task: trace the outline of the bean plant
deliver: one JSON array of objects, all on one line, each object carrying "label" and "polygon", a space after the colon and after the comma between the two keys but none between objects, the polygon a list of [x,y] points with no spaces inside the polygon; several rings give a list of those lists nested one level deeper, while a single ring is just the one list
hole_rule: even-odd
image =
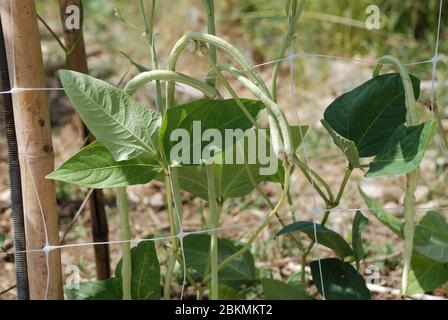
[{"label": "bean plant", "polygon": [[[397,58],[386,56],[379,60],[371,79],[339,97],[327,107],[321,121],[326,131],[348,161],[336,194],[322,176],[300,158],[298,149],[308,130],[308,125],[291,126],[277,100],[277,76],[280,61],[274,66],[271,90],[238,49],[215,34],[214,5],[212,0],[204,0],[208,21],[208,33],[187,33],[177,41],[171,52],[166,71],[159,68],[153,39],[154,1],[150,1],[148,16],[143,1],[140,2],[151,56],[152,70],[140,67],[140,72],[122,89],[87,75],[65,70],[59,73],[65,92],[86,125],[97,140],[74,155],[47,177],[89,188],[115,188],[117,192],[117,207],[120,218],[122,256],[114,276],[104,281],[82,282],[80,290],[66,289],[67,298],[75,299],[171,299],[174,281],[194,287],[198,299],[243,298],[242,292],[262,283],[263,297],[273,299],[313,299],[319,296],[326,299],[370,299],[371,295],[360,272],[361,261],[365,256],[362,234],[369,221],[360,210],[354,216],[350,245],[340,234],[326,227],[331,211],[338,206],[354,170],[364,170],[366,177],[405,175],[404,206],[404,221],[386,212],[360,189],[360,195],[371,209],[372,214],[404,241],[404,255],[402,285],[402,296],[435,289],[448,280],[447,224],[440,214],[431,210],[416,225],[414,193],[419,179],[419,166],[436,129],[436,121],[419,122],[415,106],[420,92],[420,81],[409,73]],[[155,180],[165,182],[167,211],[170,229],[162,270],[151,236],[131,248],[132,239],[126,188],[132,185],[148,184]],[[287,283],[268,278],[259,278],[250,249],[257,238],[274,218],[282,225],[276,236],[286,238],[301,251],[301,271],[299,277]],[[249,235],[245,244],[219,237],[224,203],[232,198],[240,198],[256,191],[271,209],[264,219]],[[317,220],[319,211],[325,212],[320,222],[296,221],[287,225],[278,213],[285,201],[290,200],[291,176],[298,169],[325,204],[325,208],[313,208],[312,215]],[[235,152],[248,137],[235,138],[230,147],[219,148],[215,136],[236,129],[257,134],[258,140],[263,140],[280,164],[274,172],[261,174],[266,165],[260,161],[248,164],[249,146],[243,147],[244,162],[228,163],[223,160],[229,152]],[[187,233],[183,231],[182,190],[208,202],[207,233]],[[211,66],[206,82],[176,71],[177,62],[187,47],[199,51]],[[286,11],[288,27],[278,58],[287,54],[295,28],[303,8],[303,1],[287,1]],[[203,92],[204,98],[178,105],[175,98],[176,83],[182,83]],[[151,82],[155,83],[155,109],[142,104],[132,98],[135,92]],[[191,137],[179,160],[172,152],[178,148],[172,137],[180,128]],[[333,257],[310,261],[315,242],[334,251]],[[252,93],[256,100],[240,98],[225,76],[233,78]],[[275,204],[260,185],[265,182],[274,183],[282,190]],[[308,289],[308,276],[304,267],[309,265],[315,288],[314,293]],[[397,68],[397,73],[379,74],[384,64]],[[221,84],[233,99],[223,99],[216,85]],[[232,64],[219,63],[216,51],[224,53]],[[207,130],[217,133],[204,141],[199,137]],[[202,128],[198,139],[194,138],[198,122]],[[177,264],[186,274],[175,274]],[[267,114],[267,126],[263,125],[262,114]]]}]

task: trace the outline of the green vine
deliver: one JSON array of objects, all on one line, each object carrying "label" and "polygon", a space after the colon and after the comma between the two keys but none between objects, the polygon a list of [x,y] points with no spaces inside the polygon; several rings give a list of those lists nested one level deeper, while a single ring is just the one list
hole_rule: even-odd
[{"label": "green vine", "polygon": [[[409,284],[409,276],[413,249],[413,245],[415,229],[415,198],[414,194],[418,184],[420,169],[418,168],[406,175],[407,179],[404,200],[405,221],[404,230],[405,243],[404,248],[404,263],[402,279],[401,292],[402,296],[406,296]],[[416,101],[411,79],[406,67],[396,58],[388,55],[381,58],[378,62],[373,74],[374,76],[378,76],[384,64],[389,63],[398,69],[404,86],[406,103],[408,124],[412,126],[417,124]]]}]

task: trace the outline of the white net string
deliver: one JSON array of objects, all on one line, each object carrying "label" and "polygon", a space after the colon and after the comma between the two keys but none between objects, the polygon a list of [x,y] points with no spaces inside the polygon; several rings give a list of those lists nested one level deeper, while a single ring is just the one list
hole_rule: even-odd
[{"label": "white net string", "polygon": [[[36,186],[34,174],[28,160],[32,157],[25,154],[25,162],[30,175],[34,191],[39,205],[40,213],[43,223],[46,243],[44,247],[40,249],[29,249],[22,251],[11,250],[5,253],[0,253],[0,256],[10,255],[16,253],[44,253],[47,270],[47,284],[45,292],[45,298],[48,298],[48,293],[50,281],[49,255],[52,250],[61,249],[94,246],[98,245],[127,243],[134,244],[145,242],[169,241],[177,238],[179,241],[183,262],[183,278],[181,294],[181,299],[183,298],[186,281],[187,269],[185,261],[184,246],[183,241],[186,236],[196,234],[204,234],[232,229],[242,229],[252,226],[258,226],[259,222],[242,223],[224,226],[223,227],[184,232],[182,225],[182,219],[179,214],[180,210],[174,201],[175,210],[180,229],[177,235],[173,236],[163,236],[146,239],[133,239],[125,241],[121,240],[113,240],[105,242],[88,242],[68,244],[53,244],[49,243],[47,227],[45,215]],[[290,92],[292,100],[292,107],[296,114],[298,123],[300,124],[300,119],[297,101],[294,79],[294,61],[299,59],[314,58],[349,61],[374,65],[378,62],[373,60],[350,57],[335,56],[322,54],[308,53],[303,53],[299,54],[291,52],[287,57],[266,62],[256,65],[255,69],[280,62],[288,61],[290,72]],[[314,240],[316,244],[317,253],[323,297],[325,299],[324,285],[319,253],[319,245],[317,237],[316,222],[317,215],[330,211],[335,212],[355,212],[359,210],[363,212],[369,212],[377,210],[393,211],[397,210],[402,212],[404,207],[357,208],[343,208],[339,207],[331,209],[326,209],[318,208],[316,191],[312,187],[313,207],[311,212],[314,228]],[[425,64],[432,64],[431,97],[431,105],[433,111],[436,101],[437,65],[442,59],[439,53],[441,24],[442,18],[443,0],[440,0],[435,51],[434,55],[431,59],[420,61],[406,63],[405,65],[410,66]],[[12,52],[11,57],[13,80],[12,90],[0,92],[0,95],[5,94],[9,94],[14,95],[29,91],[63,91],[63,88],[20,88],[17,86],[15,49],[14,42],[14,15],[12,1],[10,0],[11,4],[11,26]],[[443,211],[448,210],[448,207],[420,207],[415,209],[417,211],[425,211],[434,210]],[[306,164],[309,168],[309,158],[305,143],[303,143],[303,150]],[[291,214],[280,216],[282,218],[295,217],[299,217],[299,213],[295,212]],[[85,206],[84,202],[76,213],[79,214]],[[439,141],[439,144],[444,152],[447,152],[446,148]],[[304,270],[302,266],[302,273]]]},{"label": "white net string", "polygon": [[[311,179],[312,194],[313,202],[313,207],[310,213],[313,223],[313,235],[315,244],[317,251],[317,255],[322,296],[324,300],[326,299],[325,294],[323,275],[322,271],[321,258],[319,252],[319,243],[317,233],[317,216],[319,212],[317,201],[317,197],[315,188],[314,183],[314,179]],[[295,88],[294,73],[294,54],[292,53],[288,56],[290,75],[290,91],[292,102],[292,108],[295,112],[297,124],[301,124]],[[310,163],[307,150],[305,143],[303,143],[303,152],[309,176],[312,177],[312,175]],[[305,141],[304,136],[301,130],[299,130],[301,138],[301,141]],[[305,274],[305,267],[303,264],[301,267],[301,272]],[[291,51],[293,51],[293,47],[291,42]]]}]

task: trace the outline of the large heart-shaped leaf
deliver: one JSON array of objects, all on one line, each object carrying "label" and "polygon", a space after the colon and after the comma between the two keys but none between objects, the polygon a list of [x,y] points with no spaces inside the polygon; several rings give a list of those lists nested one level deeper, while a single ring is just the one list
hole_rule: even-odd
[{"label": "large heart-shaped leaf", "polygon": [[120,161],[115,161],[111,153],[100,142],[96,141],[80,151],[69,159],[57,169],[46,177],[50,179],[62,181],[90,188],[112,188],[138,184],[143,184],[147,183],[156,177],[162,170],[158,162],[150,158],[138,158],[130,160]]},{"label": "large heart-shaped leaf", "polygon": [[369,209],[374,216],[385,225],[401,239],[403,239],[403,230],[404,222],[400,219],[394,216],[382,208],[381,204],[376,200],[371,198],[358,186],[359,193]]},{"label": "large heart-shaped leaf", "polygon": [[370,300],[371,296],[364,279],[351,265],[337,258],[331,258],[318,261],[312,261],[310,265],[314,283],[320,294],[324,296],[328,300]]},{"label": "large heart-shaped leaf", "polygon": [[79,288],[69,288],[65,287],[64,292],[68,300],[121,300],[122,296],[121,285],[119,280],[115,278],[110,278],[110,279],[99,281],[94,281],[82,282],[79,284]]},{"label": "large heart-shaped leaf", "polygon": [[352,245],[355,259],[358,265],[359,265],[360,260],[363,259],[365,254],[362,242],[362,233],[369,221],[359,210],[356,213],[353,223],[352,230]]},{"label": "large heart-shaped leaf", "polygon": [[411,270],[409,275],[409,279],[408,294],[411,295],[421,293],[429,292],[440,287],[448,281],[448,264],[444,264],[426,257],[414,250],[412,257],[411,264]]},{"label": "large heart-shaped leaf", "polygon": [[[405,94],[400,74],[394,73],[378,76],[366,82],[360,86],[336,99],[326,110],[324,114],[324,119],[331,127],[335,131],[341,136],[353,142],[356,146],[360,157],[368,157],[376,155],[383,147],[397,127],[406,122],[406,115]],[[420,92],[420,81],[416,78],[411,76],[416,100],[419,96]]]},{"label": "large heart-shaped leaf", "polygon": [[[210,236],[205,234],[195,234],[184,237],[184,252],[187,267],[193,274],[201,279],[209,273],[210,265],[209,259],[210,247]],[[244,255],[239,258],[234,260],[225,268],[219,274],[219,282],[234,288],[238,288],[242,285],[252,284],[256,278],[254,261],[251,254],[248,250]],[[242,246],[227,239],[218,238],[219,258],[219,262],[221,262],[241,249]]]},{"label": "large heart-shaped leaf", "polygon": [[430,211],[416,224],[414,243],[414,249],[426,257],[442,263],[448,263],[448,225],[447,220],[436,211]]},{"label": "large heart-shaped leaf", "polygon": [[[135,247],[131,249],[132,268],[131,289],[132,299],[137,300],[159,300],[161,297],[160,272],[160,267],[154,243],[153,241],[142,241]],[[115,271],[115,277],[121,281],[121,276],[122,260],[120,260]]]},{"label": "large heart-shaped leaf", "polygon": [[261,282],[262,282],[263,290],[266,299],[271,300],[313,300],[306,292],[305,288],[301,286],[293,286],[284,282],[272,279],[262,279]]},{"label": "large heart-shaped leaf", "polygon": [[[270,176],[260,176],[258,167],[254,166],[236,165],[214,165],[215,177],[215,185],[217,198],[224,200],[230,198],[237,198],[242,197],[253,191],[254,187],[247,170],[249,170],[257,184],[263,181],[269,180]],[[177,168],[179,177],[179,183],[181,189],[201,198],[208,201],[208,189],[206,171],[205,166],[187,166]]]},{"label": "large heart-shaped leaf", "polygon": [[[277,166],[270,175],[265,172],[261,169],[269,167],[269,161],[261,163],[258,157],[255,164],[227,164],[221,158],[225,158],[225,153],[216,156],[221,159],[214,164],[215,178],[215,188],[217,193],[217,197],[223,200],[230,198],[236,198],[244,196],[254,190],[254,186],[249,175],[248,170],[256,184],[263,182],[283,183],[284,179],[284,170],[280,162],[278,162],[274,155],[268,158]],[[206,171],[205,166],[182,166],[177,168],[179,177],[180,188],[206,200],[208,199],[208,189]],[[306,133],[309,126],[291,126],[294,147],[297,149]],[[232,149],[225,150],[228,152],[232,151],[234,155],[238,146],[236,142]],[[245,159],[248,159],[248,151],[246,142],[244,154]],[[270,149],[269,142],[266,150]]]},{"label": "large heart-shaped leaf", "polygon": [[316,241],[316,237],[318,243],[327,247],[335,251],[340,257],[344,257],[353,256],[353,252],[349,245],[339,234],[332,230],[325,227],[320,224],[306,221],[299,221],[286,226],[279,232],[278,231],[277,236],[282,235],[293,232],[302,232],[306,234],[311,241]]},{"label": "large heart-shaped leaf", "polygon": [[[253,126],[234,99],[220,100],[202,99],[179,106],[173,107],[168,109],[162,123],[160,134],[161,139],[167,159],[171,162],[179,163],[183,165],[201,164],[204,160],[210,160],[210,158],[203,158],[203,148],[210,144],[203,136],[207,129],[214,129],[220,136],[220,141],[211,141],[217,147],[213,157],[226,149],[224,148],[233,146],[232,140],[228,146],[225,137],[226,130],[235,130],[239,129],[245,131]],[[241,101],[252,117],[257,118],[259,113],[263,109],[263,104],[259,101],[243,99]],[[171,152],[174,146],[178,146],[173,151],[173,156]],[[209,139],[213,140],[211,136]]]},{"label": "large heart-shaped leaf", "polygon": [[140,156],[156,157],[158,153],[158,130],[160,126],[161,119],[158,113],[152,111],[143,105],[136,102],[125,92],[105,82],[84,74],[66,70],[59,71],[62,84],[69,99],[88,128],[105,147],[110,150],[115,160],[119,161],[131,159]]},{"label": "large heart-shaped leaf", "polygon": [[367,177],[382,176],[388,176],[400,174],[405,174],[413,171],[419,166],[423,158],[425,152],[434,135],[437,124],[433,119],[423,124],[417,126],[407,127],[404,125],[399,126],[394,132],[389,140],[381,151],[376,156],[373,162],[370,163],[370,168],[366,175]]}]

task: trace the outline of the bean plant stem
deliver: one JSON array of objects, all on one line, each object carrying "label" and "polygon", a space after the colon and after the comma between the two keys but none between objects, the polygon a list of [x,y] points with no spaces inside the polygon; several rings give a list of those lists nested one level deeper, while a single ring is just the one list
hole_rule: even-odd
[{"label": "bean plant stem", "polygon": [[348,182],[353,171],[353,169],[352,168],[348,168],[345,173],[344,177],[337,195],[336,198],[332,204],[334,208],[335,207],[338,206],[342,197]]},{"label": "bean plant stem", "polygon": [[[237,103],[242,111],[253,125],[256,129],[261,129],[261,125],[256,121],[248,111],[240,99],[227,80],[226,80],[221,71],[211,59],[209,59],[209,62],[212,66],[218,78],[224,85],[229,93],[230,93]],[[275,208],[274,204],[271,201],[265,192],[260,188],[258,184],[255,180],[250,170],[249,165],[245,162],[246,171],[252,184],[255,189],[266,202],[270,206],[271,210]],[[299,248],[303,248],[303,244],[290,233],[290,238],[296,243]],[[285,227],[286,225],[278,214],[277,212],[276,215],[282,227]],[[289,199],[289,190],[288,192],[288,201]],[[242,151],[244,155],[244,150],[239,150]]]},{"label": "bean plant stem", "polygon": [[64,52],[67,53],[68,51],[68,50],[59,37],[52,29],[44,19],[38,14],[37,13],[37,17],[38,19],[50,33],[57,42]]},{"label": "bean plant stem", "polygon": [[[324,227],[327,222],[332,209],[339,205],[339,203],[343,195],[350,177],[352,173],[353,169],[349,167],[346,171],[343,180],[341,184],[337,195],[336,200],[326,204],[326,209],[323,217],[320,224]],[[309,245],[307,249],[302,253],[301,263],[302,267],[301,274],[301,281],[304,286],[306,279],[306,274],[304,269],[307,261],[308,256],[315,244],[313,240]]]},{"label": "bean plant stem", "polygon": [[121,229],[122,251],[123,258],[122,259],[122,263],[121,276],[122,280],[123,300],[132,300],[131,289],[132,268],[131,251],[131,247],[130,243],[131,237],[131,231],[129,222],[128,205],[128,200],[126,191],[125,187],[117,189],[117,207],[119,212]]},{"label": "bean plant stem", "polygon": [[215,187],[215,179],[214,181],[215,174],[213,164],[206,166],[208,189],[208,201],[209,205],[210,225],[210,229],[214,229],[211,233],[210,252],[211,274],[211,294],[210,296],[211,300],[218,300],[219,298],[218,287],[219,289],[218,268],[218,233],[217,229],[219,228],[219,215],[216,192]]},{"label": "bean plant stem", "polygon": [[[407,180],[404,199],[405,220],[404,231],[404,262],[402,279],[401,292],[402,296],[406,296],[409,283],[409,275],[413,249],[413,242],[415,230],[415,198],[414,194],[416,190],[418,183],[420,171],[419,167],[413,171],[407,174]],[[396,58],[392,56],[384,56],[378,60],[373,76],[378,76],[384,64],[389,63],[398,69],[400,75],[404,86],[407,112],[408,125],[411,126],[416,125],[417,121],[416,105],[416,101],[411,79],[406,67]]]},{"label": "bean plant stem", "polygon": [[[272,218],[278,211],[283,202],[286,199],[288,188],[289,190],[291,169],[287,164],[285,167],[285,180],[284,189],[280,198],[277,204],[274,209],[270,212],[261,225],[257,227],[257,228],[252,234],[250,238],[246,244],[238,251],[221,262],[218,267],[218,271],[221,271],[228,266],[231,262],[245,254],[250,248],[253,243],[257,238],[260,233],[264,230],[271,220]],[[203,280],[203,283],[207,283],[210,280],[211,276],[209,273]]]},{"label": "bean plant stem", "polygon": [[[211,232],[210,249],[210,267],[211,269],[210,300],[219,300],[219,281],[218,266],[219,262],[218,249],[218,233],[217,229],[219,228],[219,216],[220,214],[218,210],[216,190],[215,189],[215,173],[213,164],[206,165],[208,192],[209,213],[210,217],[210,228],[215,230]],[[215,36],[214,0],[202,0],[207,9],[207,13],[208,33]],[[217,57],[216,47],[212,45],[207,50],[207,54],[210,64],[213,69],[216,69]],[[216,87],[216,79],[212,77],[206,81],[213,87]]]},{"label": "bean plant stem", "polygon": [[[188,33],[178,40],[174,46],[171,52],[168,65],[168,69],[174,71],[176,68],[177,62],[182,52],[190,41],[197,41],[213,45],[217,48],[219,48],[228,54],[235,63],[242,68],[243,72],[248,74],[251,79],[267,93],[269,92],[264,82],[261,78],[247,61],[243,54],[237,50],[234,46],[220,38],[209,34],[199,33]],[[169,82],[167,86],[167,98],[172,105],[174,101],[174,82]]]},{"label": "bean plant stem", "polygon": [[[321,197],[327,205],[331,203],[332,203],[334,198],[331,190],[329,186],[321,176],[316,172],[310,168],[308,166],[295,156],[294,158],[294,162],[299,168],[301,170],[305,177],[312,186]],[[327,192],[328,196],[323,192],[323,191],[312,178],[311,175],[315,177],[319,183],[320,182]]]},{"label": "bean plant stem", "polygon": [[[152,65],[153,70],[159,70],[158,63],[157,54],[155,49],[154,34],[154,24],[155,4],[155,0],[149,0],[150,5],[149,8],[149,12],[146,16],[145,8],[143,0],[140,0],[140,7],[145,27],[145,32],[150,48],[150,54]],[[155,96],[156,107],[162,115],[164,112],[163,108],[162,95],[160,80],[155,80],[156,92],[156,98]]]},{"label": "bean plant stem", "polygon": [[261,127],[261,126],[249,112],[241,101],[238,96],[229,83],[225,78],[220,70],[215,65],[214,68],[217,77],[224,85],[226,89],[235,100],[241,110],[252,124],[252,125],[258,129],[262,128]]},{"label": "bean plant stem", "polygon": [[173,249],[170,249],[170,254],[167,260],[165,283],[164,284],[164,300],[170,300],[171,296],[171,283],[175,266],[177,259],[176,255]]},{"label": "bean plant stem", "polygon": [[[214,0],[203,0],[205,6],[207,10],[207,20],[208,34],[212,35],[216,35],[215,19],[214,6]],[[211,66],[216,65],[217,61],[217,54],[216,47],[212,45],[208,49],[209,53],[209,57],[211,61]],[[214,87],[216,86],[216,79],[212,77],[211,78],[207,80],[207,83]]]},{"label": "bean plant stem", "polygon": [[[219,68],[228,72],[243,85],[264,104],[268,111],[270,127],[270,132],[273,142],[273,146],[274,150],[280,147],[276,152],[279,159],[282,160],[292,161],[294,152],[293,149],[291,129],[285,115],[279,105],[272,100],[264,91],[250,80],[242,75],[243,74],[236,69],[227,65],[218,65]],[[279,127],[282,137],[278,136],[278,129]]]},{"label": "bean plant stem", "polygon": [[[305,1],[303,0],[300,1],[300,4],[298,4],[298,0],[291,0],[287,9],[288,19],[288,30],[283,40],[281,48],[279,53],[276,60],[284,59],[287,49],[291,46],[291,43],[294,31],[294,28],[301,15]],[[273,101],[277,102],[277,77],[281,61],[277,61],[274,65],[273,69],[272,78],[272,97]]]},{"label": "bean plant stem", "polygon": [[164,299],[168,301],[171,297],[171,283],[172,277],[174,270],[175,264],[178,258],[178,240],[176,236],[178,231],[176,219],[173,207],[173,198],[171,184],[170,174],[167,170],[165,173],[166,197],[167,205],[169,221],[170,225],[170,234],[173,238],[171,242],[171,248],[167,252],[167,262],[165,279],[164,288]]},{"label": "bean plant stem", "polygon": [[[270,114],[270,119],[271,133],[275,140],[274,148],[284,147],[277,153],[280,160],[284,160],[291,161],[293,153],[292,147],[291,130],[284,114],[280,107],[270,99],[270,94],[264,82],[254,69],[246,60],[244,56],[233,46],[224,40],[212,35],[200,33],[188,33],[179,40],[175,45],[170,55],[168,66],[169,70],[174,71],[179,57],[183,50],[190,41],[196,41],[214,46],[221,49],[229,55],[233,61],[243,69],[243,73],[249,74],[250,80],[233,70],[228,70],[232,74],[250,90],[256,96],[265,104]],[[167,106],[174,105],[174,81],[168,81],[167,86]],[[281,131],[283,141],[275,135],[275,131],[277,124]],[[272,115],[276,118],[274,122]]]},{"label": "bean plant stem", "polygon": [[[275,207],[275,206],[269,198],[270,197],[266,194],[255,180],[250,170],[250,168],[247,162],[248,161],[245,161],[245,165],[246,171],[253,186],[259,195],[263,198],[270,208],[272,211]],[[300,250],[304,249],[303,245],[300,240],[295,237],[292,233],[288,233],[288,237],[297,245]],[[277,211],[275,214],[279,222],[283,228],[287,226]],[[288,194],[289,196],[289,191]]]},{"label": "bean plant stem", "polygon": [[[166,173],[165,176],[165,183],[167,187],[166,190],[166,196],[168,215],[170,227],[170,230],[171,236],[176,236],[177,229],[176,226],[176,220],[173,208],[173,200],[170,185],[171,183],[170,178],[168,173]],[[173,249],[177,249],[177,238],[174,238],[172,242]]]},{"label": "bean plant stem", "polygon": [[405,194],[404,201],[404,211],[405,215],[404,234],[405,238],[404,249],[404,261],[402,281],[402,285],[401,294],[406,297],[409,279],[410,268],[412,256],[414,236],[415,226],[415,198],[414,194],[417,187],[419,174],[420,170],[416,168],[416,170],[408,174],[407,175],[407,181]]}]

